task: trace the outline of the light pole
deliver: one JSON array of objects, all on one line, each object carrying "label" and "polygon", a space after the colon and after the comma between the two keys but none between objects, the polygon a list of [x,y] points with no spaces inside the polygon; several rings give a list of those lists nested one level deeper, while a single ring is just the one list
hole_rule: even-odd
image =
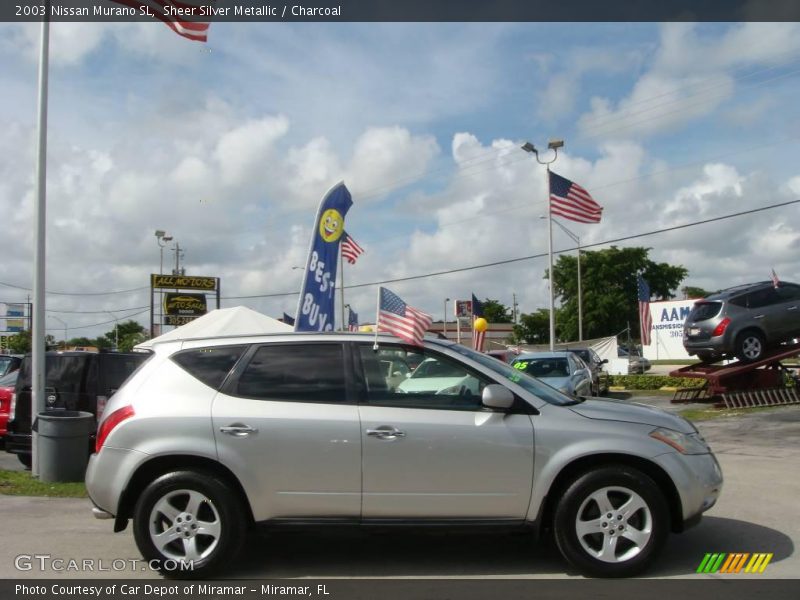
[{"label": "light pole", "polygon": [[581,245],[580,238],[568,229],[561,223],[556,220],[552,221],[561,228],[577,245],[577,271],[578,293],[578,319],[579,341],[583,341],[582,332],[582,295],[581,272]]},{"label": "light pole", "polygon": [[63,325],[64,329],[64,350],[66,350],[67,346],[67,334],[68,328],[67,323],[62,320],[59,318],[53,315],[47,315],[56,320]]},{"label": "light pole", "polygon": [[550,209],[550,205],[549,194],[550,196],[549,184],[550,164],[556,161],[558,154],[558,149],[564,146],[563,140],[557,139],[548,141],[548,149],[553,151],[554,155],[552,159],[548,161],[542,161],[539,156],[539,152],[531,142],[526,142],[520,147],[525,151],[534,154],[537,162],[546,166],[548,178],[548,247],[549,267],[549,309],[550,307],[549,322],[550,350],[553,351],[555,342],[555,329],[554,306],[553,263],[552,224],[552,213]]},{"label": "light pole", "polygon": [[159,274],[163,274],[163,249],[169,242],[173,240],[173,237],[166,235],[166,232],[162,230],[156,230],[155,234],[160,251],[160,265]]},{"label": "light pole", "polygon": [[446,327],[447,319],[447,305],[450,300],[450,298],[445,298],[444,301],[444,310],[443,317],[444,315],[443,326],[443,334],[446,338],[447,331]]},{"label": "light pole", "polygon": [[[165,231],[156,229],[155,234],[160,251],[160,260],[159,275],[163,275],[163,249],[174,237],[167,235]],[[163,289],[159,287],[159,323],[158,325],[160,334],[163,325]],[[153,308],[153,291],[151,288],[151,325],[150,336],[154,337],[154,330],[155,312]]]}]

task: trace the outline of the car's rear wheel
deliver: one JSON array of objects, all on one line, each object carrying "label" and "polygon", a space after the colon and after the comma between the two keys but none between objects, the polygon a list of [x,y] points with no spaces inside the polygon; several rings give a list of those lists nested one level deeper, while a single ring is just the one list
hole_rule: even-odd
[{"label": "car's rear wheel", "polygon": [[735,353],[736,357],[743,361],[750,362],[756,361],[764,357],[766,349],[764,336],[758,330],[747,330],[739,334],[736,339],[735,348]]},{"label": "car's rear wheel", "polygon": [[722,358],[719,354],[712,352],[697,352],[696,357],[701,361],[705,363],[713,363],[718,361]]},{"label": "car's rear wheel", "polygon": [[137,502],[134,512],[134,535],[137,546],[145,559],[153,563],[166,577],[205,577],[219,570],[227,564],[233,564],[245,536],[246,521],[239,499],[226,483],[211,473],[190,471],[178,471],[163,475],[148,485]]},{"label": "car's rear wheel", "polygon": [[29,453],[19,453],[16,455],[20,463],[24,465],[27,469],[31,469],[32,463],[32,455]]},{"label": "car's rear wheel", "polygon": [[555,540],[563,556],[584,575],[602,577],[626,577],[640,573],[652,563],[665,542],[669,527],[669,513],[665,498],[653,480],[639,470],[621,465],[602,468],[582,474],[569,484],[560,499],[554,517]]}]

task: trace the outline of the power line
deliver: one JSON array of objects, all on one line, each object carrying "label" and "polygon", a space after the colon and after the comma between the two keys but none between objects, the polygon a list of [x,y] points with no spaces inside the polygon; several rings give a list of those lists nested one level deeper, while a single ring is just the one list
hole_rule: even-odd
[{"label": "power line", "polygon": [[[721,216],[631,235],[583,245],[579,248],[584,249],[616,243],[682,229],[761,212],[800,203],[800,198],[789,201],[775,204]],[[519,262],[546,257],[547,252],[487,263],[411,276],[358,284],[347,285],[344,289],[354,289],[386,284],[415,280],[446,275]],[[270,294],[222,297],[226,300],[266,298],[296,296],[300,292],[285,292]],[[577,250],[578,246],[559,250],[556,253],[562,253]]]}]

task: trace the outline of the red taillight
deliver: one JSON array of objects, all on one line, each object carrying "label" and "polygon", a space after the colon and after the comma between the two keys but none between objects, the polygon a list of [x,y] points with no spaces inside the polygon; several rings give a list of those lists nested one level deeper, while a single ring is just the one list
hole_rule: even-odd
[{"label": "red taillight", "polygon": [[731,321],[731,318],[725,317],[715,328],[712,333],[712,337],[721,336],[724,332]]},{"label": "red taillight", "polygon": [[103,445],[106,439],[113,429],[123,421],[135,415],[134,414],[133,406],[127,405],[116,410],[112,413],[101,423],[96,436],[96,452],[99,452]]}]

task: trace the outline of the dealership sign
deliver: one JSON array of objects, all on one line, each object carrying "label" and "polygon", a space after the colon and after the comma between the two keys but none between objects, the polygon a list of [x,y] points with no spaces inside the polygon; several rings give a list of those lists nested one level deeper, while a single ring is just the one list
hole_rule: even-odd
[{"label": "dealership sign", "polygon": [[165,315],[188,316],[196,317],[204,315],[207,311],[206,296],[202,294],[178,293],[165,293],[163,309]]},{"label": "dealership sign", "polygon": [[656,302],[650,302],[650,311],[652,323],[651,338],[651,344],[643,347],[643,356],[651,360],[678,359],[687,359],[691,358],[686,352],[683,346],[683,330],[684,324],[696,300],[695,299]]}]

